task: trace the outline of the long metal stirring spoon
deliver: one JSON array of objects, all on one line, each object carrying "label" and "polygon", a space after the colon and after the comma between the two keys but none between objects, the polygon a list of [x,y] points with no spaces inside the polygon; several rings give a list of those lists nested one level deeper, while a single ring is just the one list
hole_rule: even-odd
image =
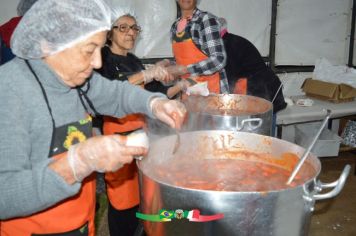
[{"label": "long metal stirring spoon", "polygon": [[313,148],[321,133],[329,119],[331,115],[331,110],[328,109],[327,111],[327,115],[324,119],[322,124],[314,138],[311,143],[305,151],[303,155],[295,167],[288,180],[286,184],[288,185],[291,184],[297,173],[300,169],[304,162],[308,156],[312,148]]},{"label": "long metal stirring spoon", "polygon": [[[180,140],[180,134],[176,127],[174,130],[176,135],[176,140],[174,145],[172,154],[175,154],[179,148],[180,146],[181,140],[180,142],[181,138]],[[174,117],[178,116],[178,114],[174,113],[173,116]],[[176,117],[175,121],[177,119]]]},{"label": "long metal stirring spoon", "polygon": [[283,83],[281,83],[274,96],[271,102],[272,103],[273,103],[277,96],[279,92],[283,86]]}]

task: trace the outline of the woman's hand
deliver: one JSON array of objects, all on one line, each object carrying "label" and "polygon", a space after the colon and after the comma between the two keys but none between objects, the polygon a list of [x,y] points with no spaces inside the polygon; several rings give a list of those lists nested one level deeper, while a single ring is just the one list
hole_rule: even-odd
[{"label": "woman's hand", "polygon": [[169,65],[171,66],[167,66],[166,68],[168,72],[168,73],[172,74],[175,78],[179,78],[178,77],[189,73],[189,72],[186,66],[180,65]]},{"label": "woman's hand", "polygon": [[95,171],[102,172],[112,172],[122,167],[124,164],[132,162],[134,156],[141,156],[147,154],[147,149],[143,147],[126,146],[127,140],[125,136],[113,135],[107,135],[105,136],[99,136],[91,138],[81,143],[71,146],[68,152],[67,159],[75,179],[77,182],[81,182],[86,177]]},{"label": "woman's hand", "polygon": [[175,79],[173,75],[169,73],[165,67],[160,65],[155,65],[151,67],[143,71],[142,71],[145,85],[146,84],[149,83],[154,80],[153,79],[161,82],[165,84],[167,84],[171,82]]},{"label": "woman's hand", "polygon": [[180,102],[176,100],[171,100],[164,98],[153,98],[151,102],[151,105],[152,111],[156,118],[167,124],[171,127],[175,129],[180,129],[182,125],[186,115],[186,109],[183,103]]}]

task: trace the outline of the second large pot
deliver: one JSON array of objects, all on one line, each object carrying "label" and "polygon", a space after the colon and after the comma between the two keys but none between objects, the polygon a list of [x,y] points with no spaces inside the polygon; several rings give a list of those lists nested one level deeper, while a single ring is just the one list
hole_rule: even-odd
[{"label": "second large pot", "polygon": [[188,111],[188,117],[185,128],[186,131],[207,130],[225,130],[251,132],[271,136],[272,124],[273,104],[265,99],[253,96],[233,94],[212,94],[206,97],[202,96],[189,96],[184,102]]}]

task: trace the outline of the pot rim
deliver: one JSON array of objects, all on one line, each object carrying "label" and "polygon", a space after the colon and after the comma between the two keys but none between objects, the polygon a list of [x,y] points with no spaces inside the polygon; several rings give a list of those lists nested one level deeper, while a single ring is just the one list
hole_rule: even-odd
[{"label": "pot rim", "polygon": [[[238,94],[209,94],[208,96],[194,95],[190,95],[184,102],[187,108],[189,114],[190,113],[197,114],[201,114],[221,117],[232,116],[245,116],[262,115],[273,111],[273,103],[264,98],[259,97],[255,96]],[[267,107],[261,111],[246,112],[242,111],[241,110],[241,114],[235,114],[237,115],[229,114],[217,114],[216,115],[214,111],[200,110],[199,108],[194,110],[195,109],[190,109],[190,103],[198,102],[202,100],[206,100],[210,98],[214,99],[215,98],[224,98],[222,97],[227,97],[232,100],[237,100],[235,99],[241,98],[246,101],[250,100],[254,100],[264,104]],[[222,108],[219,110],[224,111],[231,111],[235,109],[224,109]]]},{"label": "pot rim", "polygon": [[186,191],[196,191],[204,193],[209,193],[230,194],[260,194],[262,195],[267,193],[269,194],[274,193],[278,193],[286,191],[292,191],[295,189],[299,188],[303,188],[303,186],[307,185],[315,181],[318,176],[319,176],[320,172],[320,171],[313,177],[307,180],[302,184],[297,185],[293,187],[290,187],[282,189],[275,190],[261,191],[229,191],[209,190],[200,189],[188,188],[171,184],[156,179],[144,173],[140,167],[139,166],[139,161],[136,161],[139,171],[139,175],[143,175],[151,180],[161,185]]},{"label": "pot rim", "polygon": [[[285,140],[259,134],[246,132],[240,132],[221,130],[201,130],[199,131],[192,131],[182,132],[181,135],[187,135],[194,134],[199,137],[199,135],[206,135],[206,133],[212,133],[215,135],[225,134],[227,135],[232,133],[236,135],[235,137],[240,138],[240,137],[252,138],[256,140],[261,140],[268,139],[271,143],[275,142],[276,144],[285,146],[296,154],[300,158],[306,149],[294,143],[289,142]],[[246,193],[257,192],[255,193],[268,192],[277,192],[284,191],[290,189],[294,189],[305,185],[306,184],[316,180],[319,175],[321,171],[321,163],[318,157],[311,152],[305,162],[310,164],[314,172],[312,176],[304,181],[300,184],[293,187],[289,187],[281,189],[265,191],[246,191]],[[244,192],[232,191],[203,190],[182,187],[173,185],[154,178],[144,172],[140,166],[144,163],[136,162],[139,172],[148,177],[152,180],[164,185],[172,187],[176,187],[181,189],[199,191],[225,192],[240,193]],[[170,136],[160,138],[157,142],[159,143],[159,140],[165,140],[170,138],[168,137],[172,137],[175,135],[168,135]]]}]

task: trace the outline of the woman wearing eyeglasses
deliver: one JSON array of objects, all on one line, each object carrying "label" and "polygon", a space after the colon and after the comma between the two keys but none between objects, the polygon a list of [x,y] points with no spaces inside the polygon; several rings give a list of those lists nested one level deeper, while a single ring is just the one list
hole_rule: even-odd
[{"label": "woman wearing eyeglasses", "polygon": [[[127,80],[132,84],[136,84],[148,90],[159,92],[166,94],[168,89],[158,81],[166,82],[171,80],[172,78],[165,68],[169,64],[169,60],[160,62],[146,70],[140,60],[133,54],[129,52],[134,46],[141,29],[133,14],[118,14],[119,16],[108,33],[106,45],[102,49],[102,67],[97,71],[101,74],[111,80]],[[135,213],[138,211],[139,197],[138,176],[136,164],[132,163],[125,166],[118,171],[106,174],[105,177],[108,197],[109,201],[108,218],[110,235],[126,235],[133,236],[138,223]],[[104,135],[117,134],[126,135],[143,127],[144,119],[141,114],[132,114],[120,119],[106,116],[104,117],[103,132]]]}]

